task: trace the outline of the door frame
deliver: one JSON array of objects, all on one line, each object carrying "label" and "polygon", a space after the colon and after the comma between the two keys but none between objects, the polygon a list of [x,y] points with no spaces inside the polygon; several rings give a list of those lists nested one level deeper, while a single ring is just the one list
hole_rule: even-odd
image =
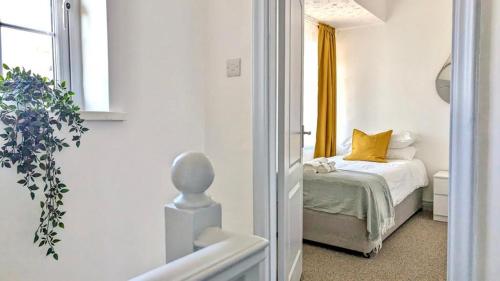
[{"label": "door frame", "polygon": [[276,206],[277,194],[277,141],[276,137],[277,127],[276,117],[277,113],[277,38],[276,34],[277,22],[277,5],[279,0],[253,0],[253,13],[252,20],[253,34],[252,43],[253,47],[252,92],[252,116],[253,138],[253,211],[254,233],[268,240],[270,245],[267,250],[267,256],[260,272],[260,280],[272,281],[277,279],[277,210]]},{"label": "door frame", "polygon": [[453,0],[453,14],[452,73],[451,92],[450,167],[449,207],[447,261],[448,265],[447,280],[476,280],[478,276],[476,270],[477,253],[478,248],[475,237],[479,232],[478,215],[475,211],[478,199],[477,192],[477,182],[478,152],[476,140],[479,135],[477,122],[479,115],[477,104],[479,80],[478,76],[479,64],[480,20],[481,12],[480,0]]},{"label": "door frame", "polygon": [[[478,213],[474,212],[477,202],[477,145],[474,139],[478,138],[477,123],[479,113],[477,108],[478,62],[480,31],[480,0],[453,0],[453,33],[452,56],[453,61],[452,78],[450,149],[450,176],[448,238],[448,280],[464,281],[477,279],[476,264],[478,248],[475,237],[479,230]],[[278,0],[253,0],[253,41],[252,115],[253,131],[253,209],[254,233],[269,240],[268,254],[261,271],[261,280],[275,280],[277,267],[277,214],[276,210],[277,188],[276,142],[277,86],[277,28]]]}]

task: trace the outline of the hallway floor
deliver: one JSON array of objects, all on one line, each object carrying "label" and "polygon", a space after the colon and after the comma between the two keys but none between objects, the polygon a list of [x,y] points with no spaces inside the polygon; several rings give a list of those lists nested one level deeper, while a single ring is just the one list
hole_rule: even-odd
[{"label": "hallway floor", "polygon": [[432,220],[431,212],[419,212],[414,216],[384,242],[382,250],[376,257],[369,259],[363,258],[360,254],[348,252],[322,245],[304,243],[304,256],[302,281],[332,281],[336,280],[347,281],[362,281],[366,280],[373,281],[435,281],[446,280],[446,262],[447,224]]}]

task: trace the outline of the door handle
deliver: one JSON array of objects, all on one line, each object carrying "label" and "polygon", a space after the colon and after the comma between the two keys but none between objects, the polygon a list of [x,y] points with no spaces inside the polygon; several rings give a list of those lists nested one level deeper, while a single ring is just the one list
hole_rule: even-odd
[{"label": "door handle", "polygon": [[304,135],[310,135],[313,133],[310,131],[305,131],[304,129],[304,125],[302,125],[302,127],[301,134]]},{"label": "door handle", "polygon": [[310,135],[313,133],[310,131],[305,131],[304,129],[304,125],[302,125],[301,128],[301,133],[300,131],[301,137],[301,143],[302,141],[301,145],[302,149],[304,146],[304,135]]}]

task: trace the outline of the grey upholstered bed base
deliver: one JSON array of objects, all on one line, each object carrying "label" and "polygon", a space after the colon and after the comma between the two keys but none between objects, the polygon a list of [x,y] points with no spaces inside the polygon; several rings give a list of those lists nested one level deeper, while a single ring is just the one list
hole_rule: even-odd
[{"label": "grey upholstered bed base", "polygon": [[[366,221],[358,219],[356,217],[339,214],[332,214],[308,209],[304,209],[303,216],[303,234],[304,240],[312,241],[352,250],[367,254],[373,251],[375,244],[367,239],[368,235],[366,225]],[[419,188],[403,200],[401,203],[394,207],[395,211],[395,225],[387,231],[383,237],[384,240],[415,213],[422,208],[422,188]]]}]

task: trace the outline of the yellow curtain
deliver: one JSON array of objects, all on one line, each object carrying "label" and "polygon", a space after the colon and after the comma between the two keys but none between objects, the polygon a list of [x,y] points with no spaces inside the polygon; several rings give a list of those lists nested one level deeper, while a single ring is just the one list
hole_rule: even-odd
[{"label": "yellow curtain", "polygon": [[335,156],[336,152],[336,54],[335,29],[327,25],[319,24],[318,47],[318,113],[316,139],[314,157],[328,157]]}]

